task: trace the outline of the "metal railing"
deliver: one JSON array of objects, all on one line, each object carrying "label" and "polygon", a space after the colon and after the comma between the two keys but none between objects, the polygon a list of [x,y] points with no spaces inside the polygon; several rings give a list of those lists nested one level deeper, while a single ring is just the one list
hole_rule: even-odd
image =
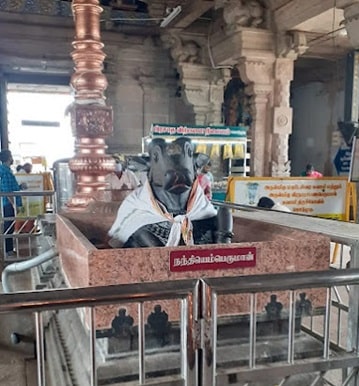
[{"label": "metal railing", "polygon": [[[348,372],[340,385],[358,384],[352,383],[357,375],[359,365],[358,342],[349,340],[347,349],[337,353],[330,337],[333,327],[331,323],[331,290],[336,286],[349,286],[353,290],[359,283],[359,269],[314,271],[307,272],[216,278],[121,285],[35,292],[6,294],[0,295],[0,314],[6,313],[31,312],[35,314],[38,367],[38,386],[45,386],[45,361],[43,313],[47,311],[81,307],[88,307],[90,311],[89,331],[90,347],[90,386],[97,386],[96,327],[95,306],[121,303],[138,303],[138,385],[161,383],[148,377],[146,373],[144,303],[155,300],[179,299],[181,303],[180,332],[181,339],[180,346],[180,378],[184,386],[213,386],[241,382],[248,385],[252,382],[273,379],[273,383],[283,385],[293,375],[307,373],[315,373],[317,381],[313,381],[312,385],[324,378],[326,371],[334,369],[342,369]],[[282,339],[287,343],[285,361],[265,363],[260,362],[256,350],[258,346],[258,315],[257,298],[259,294],[274,291],[286,291],[288,295],[288,336]],[[218,331],[220,317],[217,307],[217,300],[219,296],[232,294],[249,294],[249,327],[247,340],[248,346],[243,345],[243,340],[237,342],[232,338],[231,347],[248,347],[245,364],[241,363],[219,368]],[[325,288],[326,297],[323,320],[323,332],[319,357],[296,358],[296,338],[298,334],[295,330],[296,315],[295,298],[296,291],[310,288]],[[358,319],[348,321],[347,327],[349,335],[355,334],[358,329]],[[232,349],[225,346],[226,351]]]},{"label": "metal railing", "polygon": [[[269,275],[247,276],[228,278],[222,278],[204,279],[204,291],[206,298],[203,304],[207,306],[204,312],[209,329],[208,340],[204,345],[205,350],[204,357],[210,356],[213,349],[213,361],[204,361],[203,374],[204,385],[224,385],[229,375],[234,376],[244,384],[256,381],[265,381],[269,383],[270,379],[282,385],[291,375],[307,373],[316,373],[319,378],[323,378],[328,370],[353,368],[342,384],[348,385],[358,371],[359,362],[358,351],[358,342],[348,341],[347,350],[338,351],[342,354],[332,358],[332,354],[338,348],[330,337],[333,332],[335,336],[340,325],[332,326],[331,319],[332,288],[346,286],[357,286],[359,282],[359,269],[354,270],[326,271],[317,271],[294,273],[285,273]],[[248,355],[248,365],[217,370],[217,322],[218,318],[217,305],[217,296],[232,294],[245,294],[249,294],[250,306],[249,315],[250,319]],[[289,308],[286,360],[268,364],[257,363],[258,358],[256,354],[257,340],[256,330],[257,322],[257,298],[260,293],[271,292],[275,291],[287,291]],[[323,335],[318,337],[322,342],[322,352],[320,357],[295,359],[295,334],[294,330],[296,317],[295,296],[297,289],[325,288],[326,294],[323,322]],[[353,320],[345,327],[356,331],[358,327],[358,320]]]},{"label": "metal railing", "polygon": [[[5,262],[13,262],[22,259],[26,259],[33,256],[35,240],[41,233],[38,220],[39,216],[47,212],[56,212],[55,195],[55,191],[30,191],[24,190],[24,191],[4,193],[0,192],[0,215],[1,219],[0,236],[1,254]],[[15,201],[17,197],[21,197],[23,206],[14,208],[14,216],[9,217],[4,215],[4,210],[3,197],[9,197]],[[10,254],[6,251],[6,239],[12,239],[14,246],[14,252]],[[8,224],[5,230],[5,222]]]},{"label": "metal railing", "polygon": [[[35,313],[38,368],[38,386],[45,386],[45,367],[44,328],[43,316],[47,311],[81,307],[90,307],[89,329],[90,351],[90,386],[97,386],[96,331],[96,321],[94,307],[99,305],[121,303],[138,303],[138,384],[143,385],[152,381],[146,376],[144,302],[163,299],[179,299],[181,303],[180,333],[181,339],[180,347],[181,361],[180,377],[183,385],[213,386],[241,382],[246,385],[259,380],[266,381],[271,377],[275,380],[276,384],[285,385],[292,375],[315,372],[316,376],[310,384],[314,386],[321,380],[325,380],[325,374],[331,369],[342,369],[344,375],[340,385],[359,385],[358,376],[359,357],[358,352],[359,290],[359,254],[358,225],[329,220],[299,216],[293,214],[260,212],[253,217],[254,210],[245,210],[240,212],[238,216],[310,231],[314,230],[330,237],[330,241],[350,247],[351,270],[333,270],[321,272],[308,272],[179,281],[59,290],[0,295],[0,313],[19,312],[31,312]],[[218,322],[221,317],[218,313],[217,302],[218,297],[233,294],[247,294],[249,301],[249,332],[247,337],[248,347],[247,360],[243,363],[225,367],[218,366],[219,353],[218,348]],[[285,360],[274,363],[263,363],[258,360],[258,298],[260,294],[274,291],[286,291],[288,295],[288,335],[284,338],[287,343]],[[322,343],[320,357],[297,359],[296,354],[296,334],[295,330],[296,316],[295,298],[297,289],[324,288],[326,295],[322,320],[323,332],[314,332],[311,321],[318,316],[312,314],[309,325],[302,326],[302,330]],[[339,343],[343,328],[348,330],[344,347]],[[341,320],[341,313],[347,314],[345,324]],[[337,309],[336,318],[333,317],[333,309]],[[348,300],[343,298],[342,288]],[[39,192],[25,192],[31,195]],[[50,195],[54,192],[40,192]],[[155,380],[155,384],[161,384]]]},{"label": "metal railing", "polygon": [[[300,230],[319,233],[330,238],[332,249],[329,263],[332,269],[345,269],[350,265],[351,268],[359,268],[359,224],[355,223],[326,219],[304,215],[271,210],[227,202],[214,202],[218,206],[233,209],[235,217],[288,227]],[[348,287],[341,291],[334,286],[333,289],[331,306],[336,312],[336,316],[338,320],[347,319],[350,324],[359,318],[359,289],[355,289],[350,292]],[[359,331],[350,328],[348,340],[357,341],[359,338]],[[341,334],[341,323],[338,323],[337,340],[338,347]],[[314,334],[311,323],[308,328]]]},{"label": "metal railing", "polygon": [[138,364],[138,385],[146,384],[145,351],[145,338],[144,303],[151,300],[172,299],[181,299],[181,316],[180,320],[181,334],[181,342],[180,346],[181,356],[181,376],[186,385],[196,385],[197,370],[193,360],[195,356],[195,351],[193,335],[194,327],[194,322],[197,317],[198,293],[199,280],[181,280],[169,282],[133,284],[58,290],[35,292],[4,294],[0,295],[0,314],[6,313],[31,312],[35,314],[36,343],[38,366],[38,386],[46,386],[45,363],[44,332],[43,313],[50,310],[58,310],[82,307],[89,307],[90,311],[89,331],[90,343],[90,386],[97,386],[96,347],[96,324],[94,306],[122,303],[138,303]]}]

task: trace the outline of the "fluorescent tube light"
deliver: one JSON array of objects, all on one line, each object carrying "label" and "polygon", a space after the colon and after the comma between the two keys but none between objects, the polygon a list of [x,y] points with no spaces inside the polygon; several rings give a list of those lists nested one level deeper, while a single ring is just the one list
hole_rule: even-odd
[{"label": "fluorescent tube light", "polygon": [[182,9],[182,7],[180,6],[174,7],[170,14],[167,15],[162,21],[160,25],[160,27],[164,28],[165,27],[175,18],[181,13]]}]

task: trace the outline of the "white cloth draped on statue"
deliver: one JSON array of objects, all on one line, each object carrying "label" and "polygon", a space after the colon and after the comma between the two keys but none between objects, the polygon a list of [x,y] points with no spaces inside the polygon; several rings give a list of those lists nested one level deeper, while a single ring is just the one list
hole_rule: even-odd
[{"label": "white cloth draped on statue", "polygon": [[169,237],[166,246],[178,246],[182,235],[182,237],[186,245],[193,245],[192,220],[199,220],[215,216],[218,213],[211,203],[205,196],[203,190],[199,185],[197,179],[193,185],[188,202],[186,214],[173,217],[160,202],[155,199],[150,185],[148,181],[142,186],[126,197],[119,209],[114,223],[108,233],[111,238],[110,245],[114,247],[118,247],[124,244],[132,234],[144,225],[158,223],[166,220],[172,223]]},{"label": "white cloth draped on statue", "polygon": [[135,174],[131,171],[126,169],[122,173],[121,178],[118,177],[115,173],[111,173],[106,176],[105,181],[109,184],[109,188],[112,189],[136,189],[140,184],[140,182]]}]

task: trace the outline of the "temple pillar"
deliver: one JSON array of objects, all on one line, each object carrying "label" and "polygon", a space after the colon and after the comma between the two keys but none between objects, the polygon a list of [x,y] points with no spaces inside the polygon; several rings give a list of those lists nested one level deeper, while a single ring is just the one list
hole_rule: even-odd
[{"label": "temple pillar", "polygon": [[69,162],[70,170],[76,175],[76,192],[66,205],[69,210],[81,210],[86,208],[90,202],[103,199],[103,194],[106,187],[105,176],[114,169],[114,160],[109,156],[105,154],[106,149],[105,138],[112,133],[113,128],[112,121],[112,108],[105,105],[104,91],[107,87],[107,80],[102,72],[105,55],[102,50],[103,46],[100,36],[100,15],[102,11],[98,0],[73,0],[72,7],[75,24],[75,39],[72,44],[75,49],[71,54],[75,64],[75,71],[71,78],[71,84],[75,93],[75,101],[70,108],[72,129],[75,137],[75,156]]},{"label": "temple pillar", "polygon": [[237,65],[241,78],[247,85],[246,92],[250,97],[250,113],[252,117],[252,122],[249,134],[252,140],[251,169],[251,175],[258,176],[266,176],[281,177],[290,176],[290,163],[288,153],[288,144],[289,136],[292,131],[292,110],[289,104],[290,100],[290,83],[293,77],[293,71],[294,63],[293,59],[287,58],[266,58],[260,59],[247,57],[240,59]]},{"label": "temple pillar", "polygon": [[272,151],[271,176],[276,177],[281,177],[290,176],[290,162],[288,154],[289,146],[288,147],[289,136],[292,131],[292,109],[289,104],[290,100],[290,83],[293,78],[294,60],[287,58],[277,58],[274,64],[274,82],[273,103],[272,138]]},{"label": "temple pillar", "polygon": [[272,130],[273,108],[274,79],[275,49],[275,40],[274,35],[270,30],[266,29],[265,10],[261,3],[255,0],[250,4],[233,1],[224,2],[216,0],[216,8],[223,8],[223,17],[217,21],[217,26],[210,38],[210,48],[215,66],[228,66],[237,68],[241,79],[246,85],[245,92],[249,100],[249,110],[252,120],[251,126],[248,133],[251,140],[251,161],[250,176],[271,176],[272,162]]},{"label": "temple pillar", "polygon": [[239,61],[237,67],[242,80],[247,85],[245,90],[247,95],[250,95],[250,112],[252,119],[252,123],[248,134],[252,141],[251,148],[251,170],[250,174],[253,176],[266,176],[270,175],[271,156],[271,143],[270,139],[271,115],[272,98],[273,88],[272,73],[273,65],[272,60],[266,60],[243,58]]},{"label": "temple pillar", "polygon": [[222,121],[222,106],[224,98],[225,77],[229,75],[226,71],[212,70],[209,66],[187,63],[178,63],[178,67],[182,88],[186,102],[193,106],[195,117],[195,123],[198,125],[211,125],[220,124]]},{"label": "temple pillar", "polygon": [[222,123],[222,106],[224,98],[224,88],[226,83],[230,78],[230,69],[214,69],[208,62],[205,52],[205,41],[200,39],[195,40],[191,37],[172,33],[161,36],[165,48],[169,49],[176,68],[179,75],[179,82],[184,98],[185,102],[193,107],[195,118],[195,123],[199,125],[213,125]]},{"label": "temple pillar", "polygon": [[230,66],[238,68],[241,80],[246,84],[245,92],[249,100],[249,106],[252,122],[249,133],[252,142],[251,147],[251,168],[250,175],[255,176],[267,176],[284,177],[290,175],[290,164],[288,152],[288,142],[292,129],[292,110],[290,106],[290,83],[293,78],[294,60],[307,49],[305,35],[299,32],[281,33],[275,34],[268,28],[267,13],[262,2],[254,0],[249,3],[230,1],[215,0],[217,8],[223,8],[223,16],[216,21],[217,28],[210,37],[210,49],[213,60],[217,67]]}]

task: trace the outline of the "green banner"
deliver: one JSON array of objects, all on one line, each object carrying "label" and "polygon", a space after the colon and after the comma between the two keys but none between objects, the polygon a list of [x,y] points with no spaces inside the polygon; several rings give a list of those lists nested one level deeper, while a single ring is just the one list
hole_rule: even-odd
[{"label": "green banner", "polygon": [[151,127],[151,135],[156,137],[160,136],[167,137],[165,136],[177,137],[184,136],[188,137],[205,138],[224,138],[231,139],[246,138],[248,128],[244,126],[209,126],[187,125],[164,124],[154,123]]}]

